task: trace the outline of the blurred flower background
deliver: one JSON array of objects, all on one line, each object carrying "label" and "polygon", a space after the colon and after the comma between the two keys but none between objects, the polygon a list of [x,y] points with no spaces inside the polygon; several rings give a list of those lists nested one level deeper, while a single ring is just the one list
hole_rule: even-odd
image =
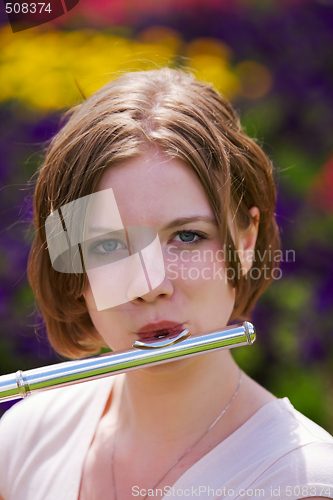
[{"label": "blurred flower background", "polygon": [[[166,65],[193,69],[198,79],[210,82],[231,100],[240,113],[243,126],[249,135],[258,139],[274,163],[278,194],[277,219],[281,229],[283,250],[295,250],[288,261],[281,262],[282,278],[274,282],[261,299],[253,315],[259,338],[252,348],[239,348],[233,351],[235,358],[246,371],[278,397],[288,396],[295,407],[333,433],[333,4],[330,0],[267,1],[243,0],[160,0],[156,2],[149,0],[82,0],[71,12],[46,25],[13,34],[4,16],[0,33],[1,53],[0,112],[1,116],[0,197],[0,374],[31,368],[61,360],[48,345],[42,321],[35,313],[33,296],[27,282],[26,267],[31,237],[31,180],[41,162],[45,143],[58,131],[61,113],[82,100],[81,92],[87,97],[110,79],[128,70],[150,69]],[[10,405],[1,404],[0,414]]]}]

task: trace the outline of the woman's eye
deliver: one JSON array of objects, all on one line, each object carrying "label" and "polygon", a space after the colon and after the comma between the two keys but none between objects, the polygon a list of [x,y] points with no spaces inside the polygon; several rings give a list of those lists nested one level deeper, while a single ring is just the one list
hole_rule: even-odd
[{"label": "woman's eye", "polygon": [[180,241],[184,243],[196,243],[205,238],[200,234],[196,232],[192,231],[179,231],[176,236],[175,239],[176,241]]},{"label": "woman's eye", "polygon": [[111,253],[117,250],[125,249],[127,247],[119,241],[115,239],[109,239],[111,240],[106,240],[98,243],[94,245],[92,249],[94,253],[104,254]]}]

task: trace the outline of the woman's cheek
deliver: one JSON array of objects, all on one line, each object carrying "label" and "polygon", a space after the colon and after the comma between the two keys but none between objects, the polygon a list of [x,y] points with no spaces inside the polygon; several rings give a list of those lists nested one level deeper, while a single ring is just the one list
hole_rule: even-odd
[{"label": "woman's cheek", "polygon": [[222,285],[227,285],[228,283],[226,275],[224,258],[221,250],[217,249],[211,249],[199,252],[197,251],[183,250],[177,254],[174,254],[171,259],[165,261],[166,267],[166,276],[171,280],[188,282],[188,285],[193,284],[199,284],[201,285],[210,283],[214,289],[217,284]]}]

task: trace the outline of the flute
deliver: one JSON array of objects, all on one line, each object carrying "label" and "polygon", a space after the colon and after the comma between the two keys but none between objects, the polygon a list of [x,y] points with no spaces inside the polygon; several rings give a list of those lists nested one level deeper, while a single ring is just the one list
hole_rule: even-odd
[{"label": "flute", "polygon": [[189,330],[184,330],[174,338],[158,339],[154,342],[143,342],[138,340],[134,342],[132,349],[73,361],[63,362],[23,372],[19,370],[15,373],[0,376],[0,402],[26,397],[34,393],[54,388],[72,385],[78,383],[123,373],[149,365],[154,366],[175,360],[218,350],[253,344],[256,338],[255,330],[252,324],[248,322],[228,327],[212,333],[201,335],[191,335]]}]

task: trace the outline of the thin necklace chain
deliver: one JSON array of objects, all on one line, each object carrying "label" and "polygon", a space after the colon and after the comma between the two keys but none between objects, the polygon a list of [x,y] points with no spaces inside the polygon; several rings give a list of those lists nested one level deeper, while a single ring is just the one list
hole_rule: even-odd
[{"label": "thin necklace chain", "polygon": [[[185,451],[167,470],[164,474],[152,488],[149,489],[154,490],[160,483],[175,466],[196,446],[206,435],[218,422],[231,405],[238,393],[241,385],[242,379],[242,371],[240,370],[238,385],[235,392],[227,406],[223,410],[215,420],[206,430],[192,446]],[[116,487],[114,465],[115,447],[117,428],[116,429],[113,442],[111,462],[112,479],[113,485],[114,496],[114,500],[118,500]],[[148,497],[148,493],[143,499],[144,500]]]}]

